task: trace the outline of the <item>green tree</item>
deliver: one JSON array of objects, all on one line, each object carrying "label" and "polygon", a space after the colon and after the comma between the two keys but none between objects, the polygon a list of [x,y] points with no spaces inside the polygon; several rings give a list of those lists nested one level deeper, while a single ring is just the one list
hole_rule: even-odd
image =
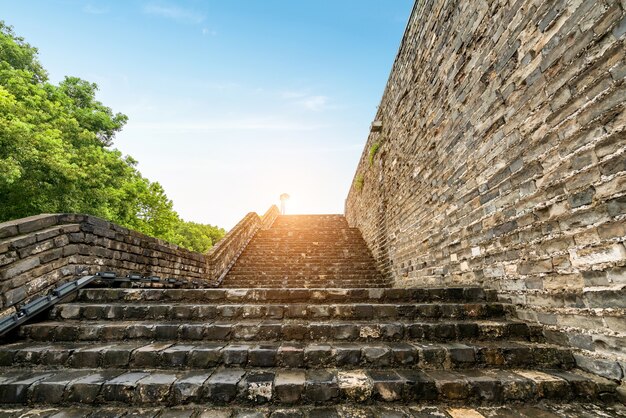
[{"label": "green tree", "polygon": [[127,116],[114,112],[96,99],[97,85],[75,77],[67,77],[57,86],[48,82],[47,74],[37,59],[37,50],[15,34],[11,28],[0,21],[0,222],[46,212],[75,212],[95,215],[150,235],[171,241],[192,250],[207,251],[225,232],[213,226],[188,223],[182,221],[159,183],[149,181],[140,174],[136,167],[136,161],[111,147],[115,136],[127,122]]},{"label": "green tree", "polygon": [[183,247],[196,249],[196,251],[205,252],[224,236],[225,230],[216,226],[209,225],[190,222],[180,222],[174,230],[175,236],[171,238],[171,241]]}]

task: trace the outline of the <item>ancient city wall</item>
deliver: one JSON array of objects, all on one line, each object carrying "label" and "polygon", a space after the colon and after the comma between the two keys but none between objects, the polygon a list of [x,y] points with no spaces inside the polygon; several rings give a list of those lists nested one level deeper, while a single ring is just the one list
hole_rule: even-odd
[{"label": "ancient city wall", "polygon": [[[545,324],[549,338],[583,349],[579,364],[615,379],[623,378],[626,367],[626,249],[624,245],[626,208],[626,0],[418,1],[413,11],[376,117],[383,127],[370,133],[346,202],[345,212],[351,225],[360,228],[382,271],[398,286],[424,286],[474,283],[499,290],[500,296],[517,304],[519,317]],[[592,356],[609,359],[589,362]]]},{"label": "ancient city wall", "polygon": [[45,214],[0,224],[0,310],[11,308],[47,291],[62,282],[81,275],[92,274],[101,271],[113,270],[121,274],[137,272],[147,275],[193,279],[205,279],[207,269],[204,255],[186,250],[169,243],[127,229],[93,216],[70,214]]},{"label": "ancient city wall", "polygon": [[0,315],[13,313],[17,306],[45,293],[65,281],[101,271],[114,271],[121,275],[136,272],[148,276],[159,276],[163,278],[179,278],[195,281],[204,286],[216,286],[219,278],[234,262],[252,236],[260,229],[269,227],[279,213],[277,206],[273,206],[261,217],[255,213],[250,213],[206,254],[192,252],[169,243],[128,229],[96,217],[77,214],[45,214],[8,222],[0,223]]}]

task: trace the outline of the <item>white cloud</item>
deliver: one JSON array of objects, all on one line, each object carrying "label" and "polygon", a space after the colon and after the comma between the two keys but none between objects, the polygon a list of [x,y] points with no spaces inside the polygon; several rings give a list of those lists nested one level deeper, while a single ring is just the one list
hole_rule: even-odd
[{"label": "white cloud", "polygon": [[206,27],[204,27],[201,31],[202,34],[206,36],[215,36],[217,35],[217,31],[213,29],[210,29]]},{"label": "white cloud", "polygon": [[146,14],[158,16],[180,22],[198,24],[204,21],[205,17],[201,14],[191,10],[181,8],[175,5],[170,5],[159,3],[149,3],[144,5],[143,12]]},{"label": "white cloud", "polygon": [[328,103],[328,97],[324,96],[310,96],[298,102],[306,108],[313,111],[319,111],[325,109]]},{"label": "white cloud", "polygon": [[109,8],[105,6],[99,5],[95,5],[91,3],[87,3],[82,9],[84,13],[98,15],[105,14],[109,12]]},{"label": "white cloud", "polygon": [[288,90],[284,91],[280,94],[281,98],[288,100],[309,110],[314,111],[320,111],[328,108],[329,100],[328,96],[318,95],[312,95],[306,92],[302,91],[294,91]]}]

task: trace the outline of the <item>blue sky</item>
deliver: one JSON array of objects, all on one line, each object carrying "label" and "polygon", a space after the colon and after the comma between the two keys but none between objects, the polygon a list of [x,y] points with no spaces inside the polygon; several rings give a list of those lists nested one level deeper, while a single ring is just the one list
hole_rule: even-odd
[{"label": "blue sky", "polygon": [[393,62],[412,4],[412,0],[194,0],[176,1],[128,0],[104,1],[42,0],[0,0],[1,18],[40,51],[40,59],[54,83],[71,74],[99,84],[99,99],[106,105],[129,116],[129,123],[115,140],[115,147],[139,160],[139,170],[148,178],[161,183],[183,219],[231,227],[248,211],[264,212],[284,192],[290,193],[289,213],[341,213],[354,171]]}]

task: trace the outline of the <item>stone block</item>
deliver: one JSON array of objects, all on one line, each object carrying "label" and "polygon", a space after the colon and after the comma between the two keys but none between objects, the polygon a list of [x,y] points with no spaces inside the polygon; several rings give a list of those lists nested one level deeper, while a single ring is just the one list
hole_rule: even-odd
[{"label": "stone block", "polygon": [[138,403],[146,405],[160,404],[169,401],[171,387],[177,379],[176,374],[166,373],[150,373],[149,375],[138,381],[135,391],[135,398]]},{"label": "stone block", "polygon": [[187,363],[187,359],[192,350],[196,349],[196,346],[192,345],[176,344],[167,348],[161,352],[161,364],[168,367],[184,367]]},{"label": "stone block", "polygon": [[[186,357],[186,362],[189,367],[200,368],[211,367],[219,364],[222,357],[221,349],[225,346],[221,343],[203,343],[198,345],[188,346],[190,347]],[[178,362],[183,354],[179,352],[174,355],[174,357],[179,356]]]},{"label": "stone block", "polygon": [[241,379],[238,385],[238,396],[243,400],[257,404],[265,403],[271,401],[274,395],[274,385],[275,373],[268,371],[255,371],[251,372],[248,372],[243,379]]},{"label": "stone block", "polygon": [[392,351],[389,346],[383,345],[367,345],[362,348],[361,353],[363,360],[373,367],[383,367],[390,366],[392,362]]},{"label": "stone block", "polygon": [[392,370],[381,370],[379,371],[369,371],[368,374],[373,384],[373,398],[388,402],[403,400],[402,399],[404,389],[405,379]]},{"label": "stone block", "polygon": [[[157,368],[160,364],[160,353],[171,346],[171,343],[155,343],[147,345],[138,348],[131,353],[130,364],[132,367],[147,368]],[[76,354],[75,352],[73,358],[74,358]]]},{"label": "stone block", "polygon": [[304,361],[307,367],[311,368],[329,366],[332,360],[332,351],[330,345],[320,344],[309,344],[304,349]]},{"label": "stone block", "polygon": [[356,370],[351,371],[337,371],[337,382],[340,393],[342,396],[351,401],[358,402],[363,402],[369,399],[372,395],[373,387],[373,383],[369,376],[364,371]]},{"label": "stone block", "polygon": [[251,345],[239,344],[229,344],[223,348],[221,352],[222,356],[222,360],[225,365],[236,365],[245,366],[248,361],[248,353],[251,348]]},{"label": "stone block", "polygon": [[360,364],[361,360],[361,346],[357,344],[343,343],[337,343],[332,345],[332,356],[337,367],[354,366]]},{"label": "stone block", "polygon": [[594,358],[578,354],[573,354],[577,366],[582,369],[606,378],[619,381],[624,377],[623,372],[618,362],[613,360],[610,360]]},{"label": "stone block", "polygon": [[280,346],[277,351],[277,363],[280,367],[299,368],[304,367],[304,349],[302,345],[298,344],[293,344],[285,343]]},{"label": "stone block", "polygon": [[150,375],[149,373],[143,372],[129,372],[120,375],[112,379],[105,381],[102,387],[101,395],[104,400],[108,402],[118,402],[131,404],[134,402],[135,390],[138,381]]},{"label": "stone block", "polygon": [[92,372],[85,376],[72,381],[71,384],[66,387],[66,401],[84,404],[92,404],[97,400],[104,383],[115,378],[123,373],[122,371],[103,371],[95,373]]},{"label": "stone block", "polygon": [[305,376],[306,374],[305,390],[304,395],[307,401],[317,403],[327,402],[337,398],[339,395],[339,389],[336,377],[332,372],[324,370],[307,370]]},{"label": "stone block", "polygon": [[245,371],[238,369],[223,369],[215,372],[211,376],[204,384],[204,397],[207,401],[214,402],[219,404],[228,403],[234,400],[238,392],[238,384],[245,374]]},{"label": "stone block", "polygon": [[275,367],[277,364],[277,356],[279,345],[277,344],[263,344],[259,345],[256,345],[251,348],[248,353],[248,361],[249,365],[257,367]]},{"label": "stone block", "polygon": [[280,372],[276,375],[275,384],[275,391],[277,400],[282,403],[296,403],[301,399],[305,386],[305,372],[301,370],[290,370],[288,371]]},{"label": "stone block", "polygon": [[402,398],[405,400],[416,401],[436,400],[438,397],[438,390],[432,377],[421,371],[413,369],[401,369],[396,371],[400,377],[404,379],[403,394]]},{"label": "stone block", "polygon": [[173,401],[177,404],[183,404],[195,402],[199,402],[202,398],[202,392],[204,383],[207,381],[211,374],[210,372],[198,371],[193,371],[181,375],[172,385],[171,390]]}]

